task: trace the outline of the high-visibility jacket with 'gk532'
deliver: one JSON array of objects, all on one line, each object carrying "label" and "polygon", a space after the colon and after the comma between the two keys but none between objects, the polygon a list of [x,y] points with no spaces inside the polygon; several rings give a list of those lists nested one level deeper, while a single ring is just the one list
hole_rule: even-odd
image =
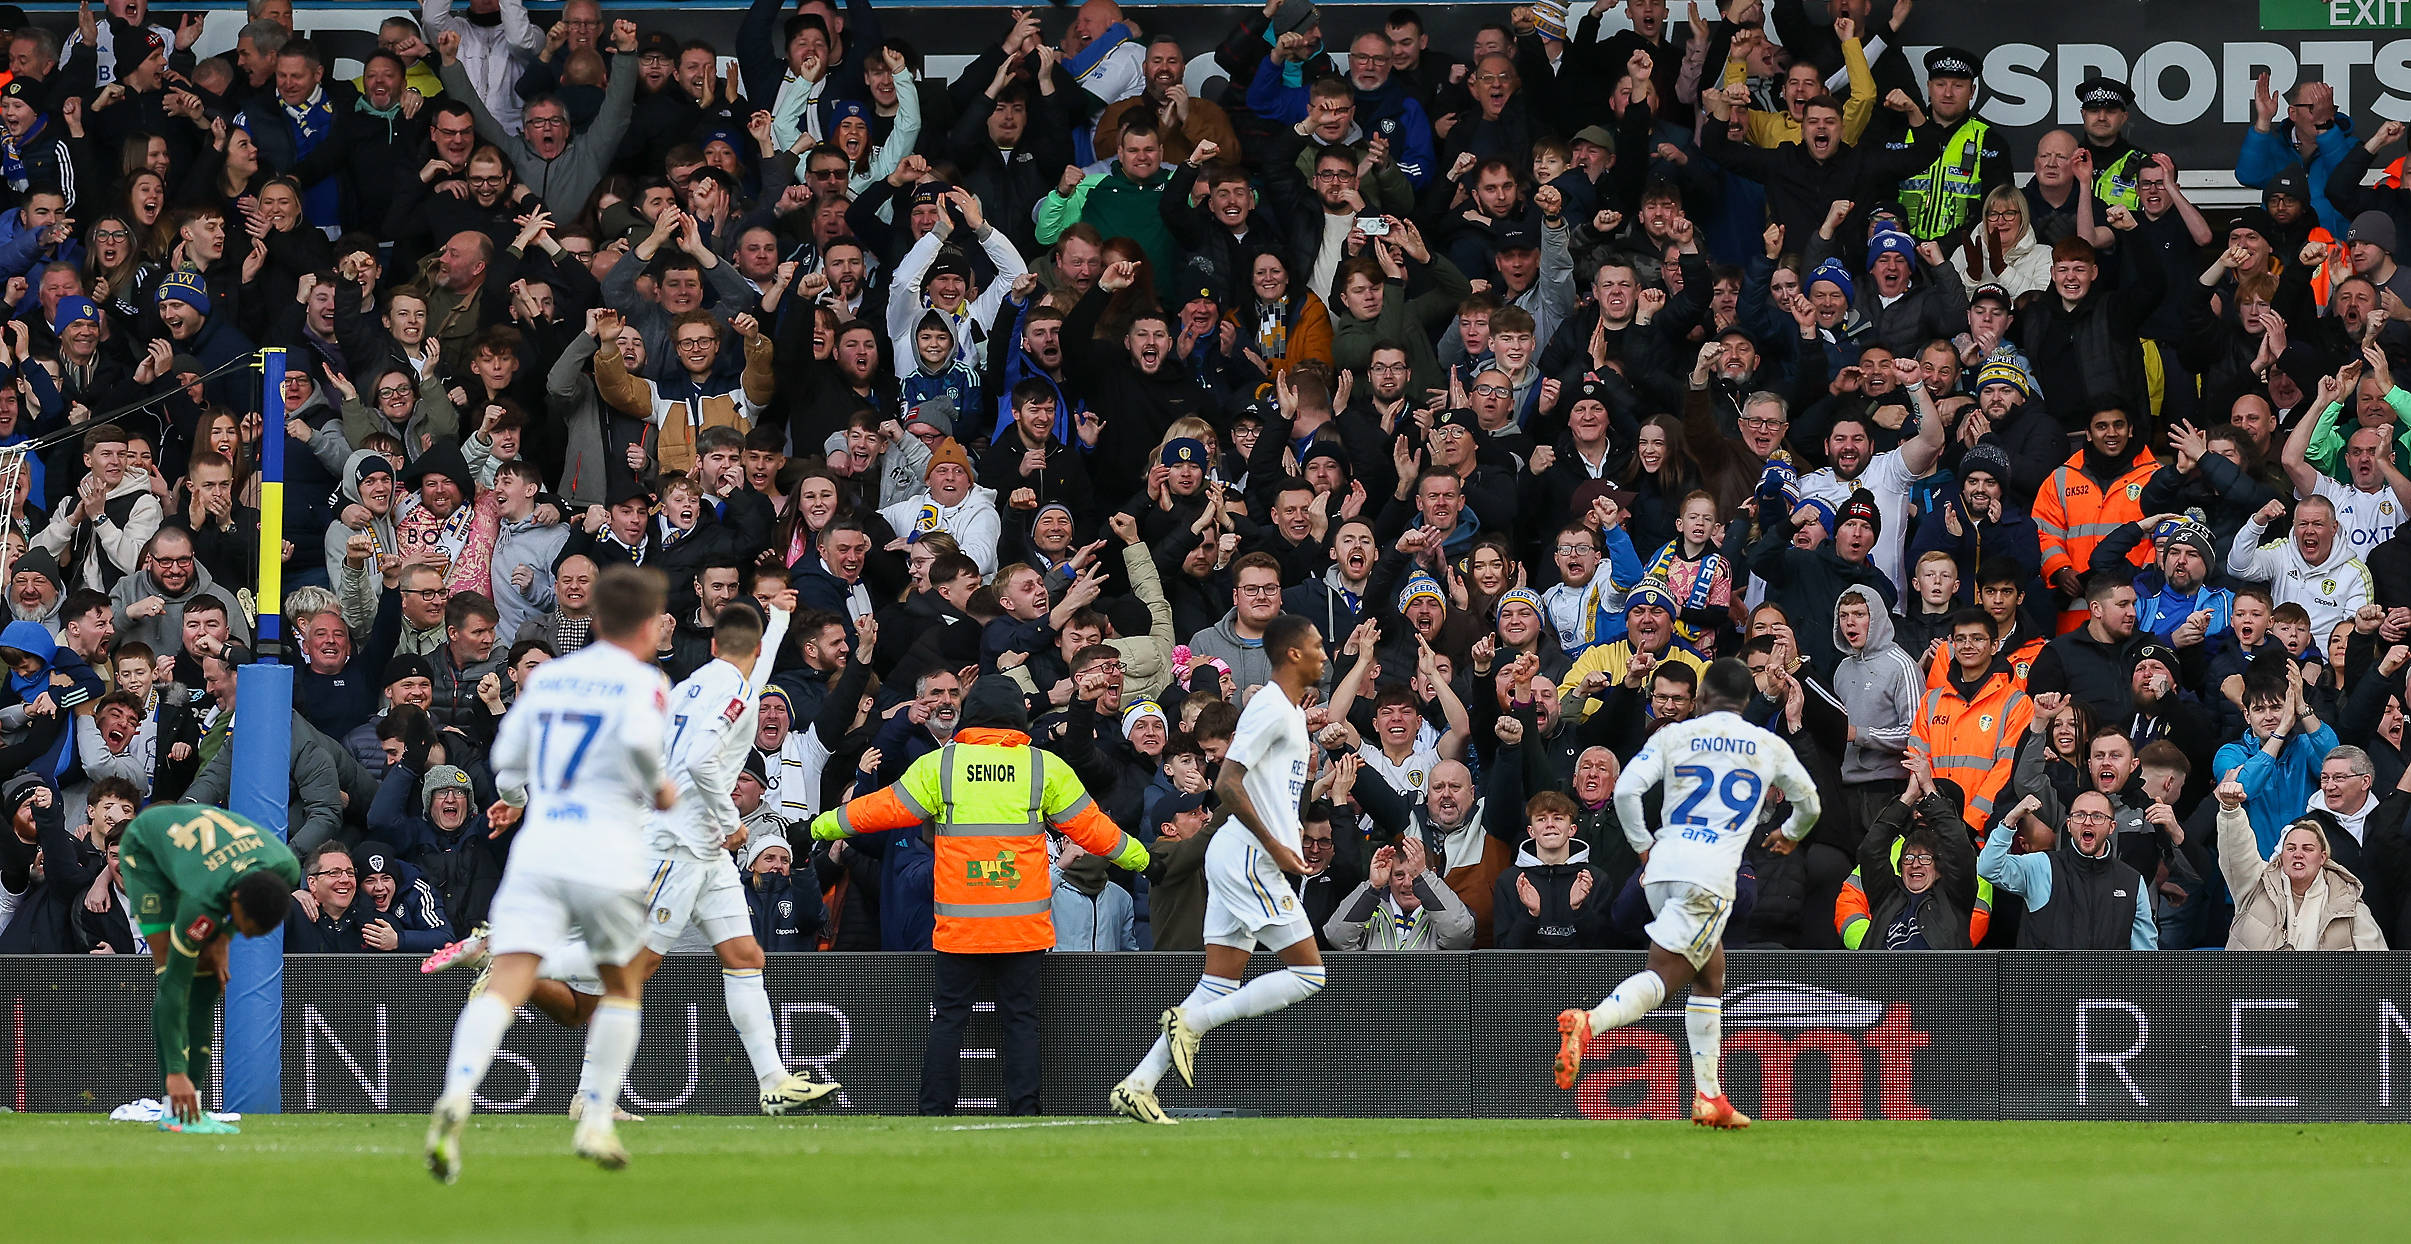
[{"label": "high-visibility jacket with 'gk532'", "polygon": [[1051,949],[1055,943],[1046,831],[1057,828],[1081,847],[1125,869],[1144,869],[1147,849],[1098,810],[1067,762],[1031,745],[1027,733],[1003,728],[963,728],[946,745],[914,762],[898,782],[815,818],[811,833],[824,840],[926,823],[934,849],[934,950],[961,953],[1003,953]]}]

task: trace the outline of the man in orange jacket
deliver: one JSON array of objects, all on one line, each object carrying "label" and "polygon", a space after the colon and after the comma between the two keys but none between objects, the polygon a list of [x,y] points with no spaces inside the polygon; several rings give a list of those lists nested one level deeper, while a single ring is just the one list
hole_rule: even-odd
[{"label": "man in orange jacket", "polygon": [[1039,986],[1044,953],[1055,945],[1046,832],[1055,828],[1088,851],[1134,872],[1147,866],[1148,850],[1098,810],[1067,762],[1031,745],[1022,692],[1007,678],[979,679],[965,699],[952,740],[914,762],[898,782],[815,818],[810,832],[821,841],[926,823],[934,846],[934,997],[918,1107],[922,1115],[951,1115],[958,1099],[962,1035],[983,977],[991,982],[1004,1035],[1002,1047],[1009,1113],[1040,1114]]},{"label": "man in orange jacket", "polygon": [[1952,615],[1949,631],[1950,674],[1927,690],[1912,727],[1912,747],[1929,767],[1931,779],[1954,781],[1966,797],[1965,818],[1972,832],[1982,833],[2013,770],[2016,752],[2032,721],[2033,704],[2004,657],[1995,652],[1994,623],[1982,610],[1969,606]]},{"label": "man in orange jacket", "polygon": [[[2065,595],[2058,630],[2065,633],[2087,621],[2082,581],[2096,545],[2123,524],[2142,521],[2141,490],[2159,466],[2123,409],[2114,406],[2095,411],[2087,422],[2087,444],[2051,475],[2036,496],[2032,511],[2043,555],[2041,570],[2045,581]],[[2146,539],[2128,558],[2138,568],[2152,564],[2152,544]]]}]

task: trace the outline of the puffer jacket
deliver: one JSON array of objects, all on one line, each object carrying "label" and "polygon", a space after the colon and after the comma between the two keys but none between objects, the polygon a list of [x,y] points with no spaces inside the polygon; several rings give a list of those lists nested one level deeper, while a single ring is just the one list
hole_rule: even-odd
[{"label": "puffer jacket", "polygon": [[501,876],[503,858],[508,849],[508,837],[498,841],[489,837],[483,810],[473,803],[468,820],[454,832],[443,831],[417,811],[420,775],[398,765],[387,769],[368,816],[370,831],[390,841],[403,860],[416,867],[441,897],[443,908],[456,928],[469,929],[484,921]]},{"label": "puffer jacket", "polygon": [[2227,950],[2386,950],[2386,940],[2362,900],[2363,886],[2359,879],[2331,859],[2324,863],[2314,886],[2323,905],[2313,921],[2318,932],[2316,945],[2297,945],[2292,942],[2289,915],[2295,901],[2283,869],[2273,859],[2262,858],[2249,819],[2243,808],[2221,808],[2217,819],[2219,863],[2235,903]]},{"label": "puffer jacket", "polygon": [[1894,619],[1878,593],[1866,584],[1855,584],[1843,590],[1841,600],[1859,599],[1871,615],[1866,643],[1854,648],[1843,638],[1837,612],[1832,641],[1840,654],[1831,685],[1857,730],[1857,739],[1845,745],[1840,772],[1843,781],[1898,780],[1906,776],[1900,760],[1907,748],[1924,690],[1924,681],[1914,659],[1894,642]]}]

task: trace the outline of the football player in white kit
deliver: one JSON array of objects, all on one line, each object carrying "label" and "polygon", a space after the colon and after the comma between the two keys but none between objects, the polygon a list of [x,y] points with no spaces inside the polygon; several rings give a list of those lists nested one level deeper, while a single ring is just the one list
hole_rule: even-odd
[{"label": "football player in white kit", "polygon": [[[1763,841],[1768,850],[1787,855],[1814,826],[1821,810],[1813,780],[1785,742],[1739,716],[1753,692],[1753,679],[1743,662],[1728,657],[1711,665],[1698,690],[1698,715],[1658,731],[1625,769],[1614,787],[1617,814],[1629,842],[1644,861],[1643,887],[1654,918],[1646,928],[1650,943],[1647,969],[1625,980],[1594,1009],[1568,1009],[1559,1015],[1560,1048],[1555,1065],[1556,1084],[1573,1089],[1592,1032],[1629,1025],[1656,1008],[1673,990],[1692,985],[1685,1018],[1696,1088],[1691,1121],[1704,1126],[1741,1129],[1751,1122],[1726,1101],[1718,1081],[1725,960],[1721,942],[1734,896],[1736,875],[1770,785],[1782,791],[1791,809],[1788,818]],[[1663,816],[1653,844],[1641,796],[1661,783]]]},{"label": "football player in white kit", "polygon": [[[759,1082],[759,1107],[771,1116],[820,1102],[842,1086],[788,1071],[779,1055],[777,1032],[763,980],[764,961],[730,850],[742,843],[732,789],[756,736],[766,654],[777,652],[793,615],[795,592],[785,587],[772,604],[768,629],[750,601],[734,601],[719,611],[711,644],[714,658],[670,691],[666,758],[671,779],[681,789],[678,807],[651,817],[647,832],[649,914],[643,948],[629,967],[647,982],[670,952],[709,946],[721,961],[725,1005]],[[568,1028],[586,1024],[602,992],[590,948],[573,937],[546,954],[529,1002]],[[473,964],[479,952],[446,947],[422,971]],[[596,1069],[585,1065],[573,1111],[582,1115],[586,1088]]]},{"label": "football player in white kit", "polygon": [[491,910],[493,970],[488,989],[467,1002],[456,1024],[444,1088],[431,1113],[425,1151],[428,1170],[447,1184],[458,1179],[461,1135],[480,1085],[520,1003],[528,998],[541,957],[575,932],[591,947],[606,993],[588,1030],[587,1057],[596,1067],[591,1094],[574,1133],[574,1150],[609,1170],[624,1166],[628,1156],[615,1135],[611,1111],[638,1042],[642,979],[627,967],[640,951],[645,930],[647,859],[643,836],[648,811],[667,811],[680,797],[662,760],[669,684],[654,662],[666,599],[666,582],[657,570],[615,565],[598,574],[592,591],[593,645],[537,669],[500,725],[491,758],[501,796],[487,814],[496,827],[521,826]]},{"label": "football player in white kit", "polygon": [[[1314,624],[1301,615],[1281,614],[1266,625],[1262,645],[1273,669],[1272,681],[1258,688],[1243,710],[1215,788],[1224,817],[1207,849],[1203,869],[1207,883],[1205,974],[1184,1001],[1161,1015],[1161,1034],[1137,1068],[1110,1092],[1112,1110],[1142,1122],[1169,1124],[1154,1090],[1167,1067],[1177,1068],[1184,1083],[1192,1085],[1195,1054],[1203,1034],[1233,1020],[1266,1014],[1312,997],[1327,984],[1313,930],[1285,875],[1307,874],[1300,852],[1302,795],[1308,783],[1310,743],[1302,702],[1325,673],[1325,645]],[[1277,952],[1285,967],[1241,986],[1249,957],[1259,945]]]}]

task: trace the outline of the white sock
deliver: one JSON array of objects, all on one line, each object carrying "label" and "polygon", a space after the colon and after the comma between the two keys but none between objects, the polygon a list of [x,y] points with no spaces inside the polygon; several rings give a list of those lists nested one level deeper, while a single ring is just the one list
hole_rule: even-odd
[{"label": "white sock", "polygon": [[1696,1088],[1699,1094],[1711,1097],[1720,1096],[1719,1071],[1721,1047],[1721,997],[1693,995],[1689,998],[1686,1008],[1686,1027]]},{"label": "white sock", "polygon": [[580,978],[599,978],[599,971],[591,951],[583,941],[575,938],[564,942],[543,957],[538,966],[538,976],[544,979],[564,981]]},{"label": "white sock", "polygon": [[768,1091],[787,1075],[778,1047],[776,1030],[761,969],[737,971],[724,969],[722,973],[724,1000],[730,1020],[738,1035],[762,1089]]},{"label": "white sock", "polygon": [[607,997],[602,1000],[589,1025],[587,1053],[591,1066],[591,1082],[580,1089],[583,1106],[582,1126],[610,1127],[615,1105],[640,1037],[641,1003],[632,999]]},{"label": "white sock", "polygon": [[[1149,1091],[1153,1090],[1172,1065],[1168,1039],[1159,1034],[1141,1062],[1128,1078]],[[1206,1003],[1229,996],[1240,988],[1242,982],[1231,978],[1203,976],[1180,1005],[1192,1010]]]},{"label": "white sock", "polygon": [[444,1098],[469,1098],[481,1083],[505,1035],[515,1018],[514,1010],[491,994],[484,994],[465,1003],[456,1023],[443,1093]]},{"label": "white sock", "polygon": [[1595,1031],[1618,1028],[1635,1022],[1662,1003],[1666,994],[1665,982],[1653,971],[1644,970],[1625,980],[1590,1013]]},{"label": "white sock", "polygon": [[1324,966],[1290,967],[1257,978],[1229,996],[1209,1002],[1189,1011],[1189,1023],[1201,1033],[1235,1020],[1263,1015],[1307,999],[1325,988],[1327,974]]}]

